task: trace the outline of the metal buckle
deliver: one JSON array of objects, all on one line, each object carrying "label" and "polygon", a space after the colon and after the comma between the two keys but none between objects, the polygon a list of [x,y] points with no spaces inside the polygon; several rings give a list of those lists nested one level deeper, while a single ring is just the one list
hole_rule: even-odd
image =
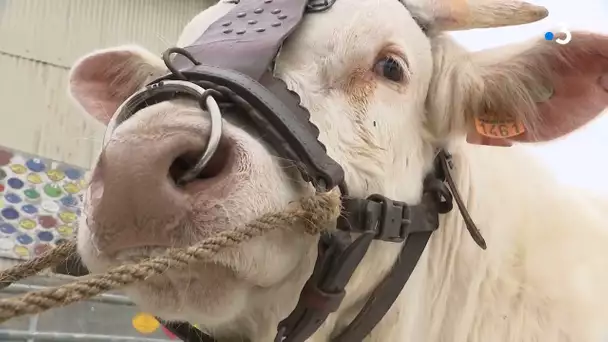
[{"label": "metal buckle", "polygon": [[332,7],[336,1],[337,0],[309,0],[307,5],[306,8],[306,13],[311,13],[322,12]]},{"label": "metal buckle", "polygon": [[[411,222],[411,216],[410,209],[406,203],[398,201],[394,201],[384,196],[377,194],[373,194],[366,199],[381,204],[382,208],[380,216],[375,218],[377,219],[372,221],[378,222],[377,226],[376,239],[391,242],[403,242],[406,238],[408,234],[407,229]],[[374,212],[368,209],[367,212],[373,215]]]}]

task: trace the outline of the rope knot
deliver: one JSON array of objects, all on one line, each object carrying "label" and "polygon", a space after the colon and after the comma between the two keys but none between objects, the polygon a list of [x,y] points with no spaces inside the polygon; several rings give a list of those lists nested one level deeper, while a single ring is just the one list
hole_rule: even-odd
[{"label": "rope knot", "polygon": [[312,235],[318,234],[322,231],[327,230],[327,225],[336,221],[341,211],[341,204],[340,197],[337,191],[334,190],[329,192],[316,194],[316,196],[303,199],[300,202],[302,212],[300,213],[304,226],[306,232]]}]

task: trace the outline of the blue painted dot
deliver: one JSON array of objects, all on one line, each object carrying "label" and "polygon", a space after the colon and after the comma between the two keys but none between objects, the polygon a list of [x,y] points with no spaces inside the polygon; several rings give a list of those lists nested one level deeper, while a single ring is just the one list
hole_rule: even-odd
[{"label": "blue painted dot", "polygon": [[76,198],[72,196],[65,196],[60,200],[63,205],[68,207],[72,207],[78,205],[78,202]]},{"label": "blue painted dot", "polygon": [[5,234],[12,234],[16,232],[17,230],[14,226],[8,223],[0,223],[0,232],[1,232]]},{"label": "blue painted dot", "polygon": [[48,242],[52,241],[54,238],[53,234],[51,232],[47,231],[43,231],[37,234],[38,237],[41,241]]},{"label": "blue painted dot", "polygon": [[28,214],[34,214],[38,212],[37,206],[36,208],[35,206],[28,204],[21,206],[22,211],[23,211]]},{"label": "blue painted dot", "polygon": [[22,201],[21,197],[16,194],[12,193],[6,193],[4,197],[7,202],[14,204],[20,203]]},{"label": "blue painted dot", "polygon": [[22,235],[21,235],[16,238],[17,242],[18,242],[23,245],[31,244],[34,241],[33,238],[28,235],[24,234]]},{"label": "blue painted dot", "polygon": [[16,219],[19,217],[19,213],[14,208],[8,207],[10,208],[5,208],[0,211],[0,213],[4,218],[9,219],[11,220]]},{"label": "blue painted dot", "polygon": [[32,171],[35,172],[39,172],[43,171],[46,168],[43,162],[39,160],[33,159],[31,159],[26,162],[26,166]]},{"label": "blue painted dot", "polygon": [[552,41],[554,38],[554,34],[551,32],[546,32],[545,35],[545,39],[548,41]]},{"label": "blue painted dot", "polygon": [[80,171],[76,169],[69,168],[69,169],[64,170],[65,175],[70,179],[72,180],[76,180],[80,178],[81,176],[81,171]]},{"label": "blue painted dot", "polygon": [[24,182],[21,180],[17,178],[10,178],[7,180],[7,184],[11,187],[15,189],[20,189],[24,186]]}]

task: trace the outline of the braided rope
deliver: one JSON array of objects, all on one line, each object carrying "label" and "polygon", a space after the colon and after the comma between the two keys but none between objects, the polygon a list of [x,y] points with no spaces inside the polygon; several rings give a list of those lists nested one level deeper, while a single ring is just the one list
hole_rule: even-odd
[{"label": "braided rope", "polygon": [[[302,223],[306,232],[313,235],[329,228],[329,223],[334,222],[340,213],[340,199],[336,192],[317,194],[294,203],[284,211],[267,214],[237,229],[221,232],[190,247],[169,249],[163,256],[151,258],[141,262],[112,268],[105,273],[86,276],[77,281],[60,286],[39,291],[30,292],[23,295],[0,300],[0,323],[19,316],[38,313],[87,299],[108,291],[117,289],[165,273],[167,269],[183,268],[192,262],[210,261],[223,249],[230,248],[280,227],[292,226],[296,223]],[[76,243],[72,241],[56,248],[37,258],[0,272],[1,288],[8,286],[11,282],[26,278],[37,273],[46,268],[54,266],[76,251]]]},{"label": "braided rope", "polygon": [[62,244],[53,249],[46,251],[43,255],[18,264],[10,268],[0,272],[0,290],[10,286],[13,282],[33,276],[48,268],[52,267],[68,258],[70,256],[77,253],[76,246],[76,242],[72,240]]}]

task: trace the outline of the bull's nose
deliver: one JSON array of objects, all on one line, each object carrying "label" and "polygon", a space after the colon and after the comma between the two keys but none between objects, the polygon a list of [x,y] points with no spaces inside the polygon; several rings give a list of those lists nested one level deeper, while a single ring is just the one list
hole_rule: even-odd
[{"label": "bull's nose", "polygon": [[[205,139],[202,135],[189,132],[178,132],[150,137],[143,136],[119,137],[109,142],[102,153],[102,162],[100,166],[104,171],[103,173],[114,180],[119,179],[130,179],[129,174],[137,179],[140,183],[149,181],[155,184],[168,178],[174,184],[183,183],[183,177],[186,173],[191,172],[205,151]],[[199,179],[209,179],[217,176],[227,163],[229,149],[226,139],[222,139],[217,149],[212,157],[196,175],[195,181]]]},{"label": "bull's nose", "polygon": [[[92,176],[90,190],[89,228],[98,238],[99,243],[97,247],[102,252],[111,253],[128,248],[165,243],[170,244],[178,230],[184,226],[191,211],[191,201],[188,193],[177,182],[199,159],[203,152],[207,140],[204,135],[193,131],[184,130],[152,135],[116,135],[106,145],[101,154]],[[230,146],[226,139],[222,138],[216,152],[199,175],[192,183],[204,181],[211,184],[228,165]]]}]

